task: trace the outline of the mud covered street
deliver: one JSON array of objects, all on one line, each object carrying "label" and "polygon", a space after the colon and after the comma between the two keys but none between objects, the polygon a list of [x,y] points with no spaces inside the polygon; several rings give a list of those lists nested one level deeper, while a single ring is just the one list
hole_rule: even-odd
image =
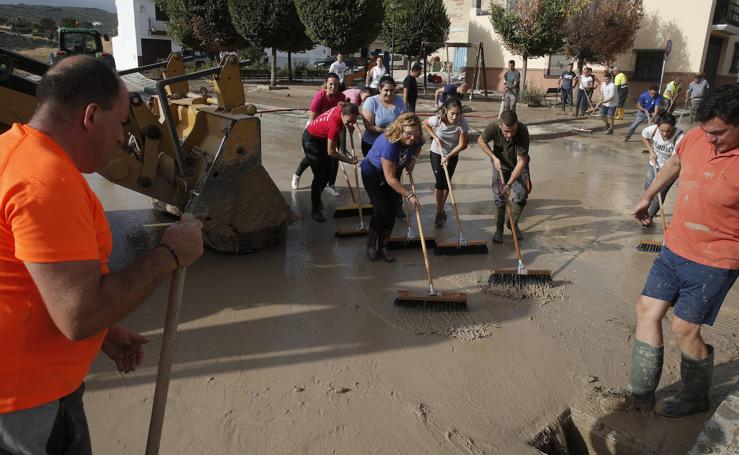
[{"label": "mud covered street", "polygon": [[[530,269],[551,269],[554,281],[553,290],[530,296],[496,292],[487,285],[491,269],[517,265],[509,230],[502,245],[491,244],[494,217],[490,185],[492,166],[475,144],[462,154],[453,183],[467,239],[488,240],[489,255],[430,257],[438,289],[468,293],[468,312],[427,312],[393,307],[397,289],[426,289],[423,260],[419,250],[398,250],[394,264],[366,260],[363,238],[334,238],[337,227],[356,224],[355,217],[319,223],[310,220],[310,171],[305,173],[299,191],[290,190],[290,177],[302,153],[299,144],[301,125],[280,115],[262,116],[262,153],[264,165],[299,219],[289,227],[286,244],[257,254],[229,255],[209,251],[188,271],[162,443],[162,454],[300,453],[305,454],[423,453],[428,454],[537,454],[529,442],[570,408],[574,433],[596,454],[684,453],[692,444],[711,412],[676,420],[627,414],[601,415],[596,398],[599,391],[623,386],[627,379],[635,321],[634,306],[654,257],[634,250],[641,239],[661,239],[660,227],[643,231],[628,214],[642,194],[647,158],[636,139],[624,146],[619,133],[607,139],[598,133],[532,142],[531,151],[533,190],[522,217],[524,261]],[[143,453],[148,427],[168,283],[123,323],[151,338],[142,368],[122,377],[107,358],[99,357],[86,382],[85,402],[96,454]],[[145,226],[168,219],[152,211],[149,199],[94,176],[88,177],[104,205],[115,237],[111,268],[119,268],[157,242],[162,228]],[[727,297],[714,328],[705,327],[705,340],[717,347],[711,399],[715,408],[739,377],[739,292],[736,288]],[[426,232],[441,240],[455,240],[457,233],[451,216],[443,229],[433,229],[433,179],[426,145],[415,171]],[[679,381],[679,353],[666,318],[665,369],[658,394]],[[341,197],[322,196],[326,214],[352,202],[340,171],[337,183]],[[673,188],[667,199],[668,221],[677,190]],[[397,220],[394,233],[405,234],[405,222]]]}]

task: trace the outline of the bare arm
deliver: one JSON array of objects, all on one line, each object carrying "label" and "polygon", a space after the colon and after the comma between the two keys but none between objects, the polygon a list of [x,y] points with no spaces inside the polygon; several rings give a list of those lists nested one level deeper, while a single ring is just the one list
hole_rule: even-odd
[{"label": "bare arm", "polygon": [[655,167],[656,165],[657,159],[656,154],[654,150],[652,142],[650,139],[642,137],[642,140],[645,145],[645,146],[649,152],[650,160],[655,163]]},{"label": "bare arm", "polygon": [[468,144],[468,133],[464,132],[461,132],[459,138],[458,143],[452,151],[442,159],[442,165],[449,159],[454,156],[459,154],[459,153],[467,148]]},{"label": "bare arm", "polygon": [[405,86],[403,89],[403,100],[405,105],[408,106],[409,102],[409,91]]},{"label": "bare arm", "polygon": [[477,142],[479,147],[480,147],[481,151],[489,157],[493,163],[497,171],[501,171],[501,163],[499,159],[495,155],[487,142],[483,139],[482,135],[480,135]]},{"label": "bare arm", "polygon": [[308,121],[311,122],[317,117],[317,114],[315,112],[311,111],[309,111],[308,116]]},{"label": "bare arm", "polygon": [[648,209],[655,196],[669,183],[678,178],[680,172],[681,166],[679,155],[675,152],[659,171],[651,185],[646,189],[644,194],[632,213],[639,222],[644,225],[649,225],[652,221],[648,213]]},{"label": "bare arm", "polygon": [[529,155],[523,156],[518,156],[516,165],[513,170],[509,179],[506,183],[510,188],[512,185],[520,176],[529,160]]},{"label": "bare arm", "polygon": [[339,152],[337,148],[338,142],[336,142],[332,139],[329,138],[327,141],[327,154],[332,158],[346,163],[352,165],[356,164],[358,158],[354,157],[349,157]]},{"label": "bare arm", "polygon": [[444,89],[443,87],[438,89],[434,92],[434,102],[435,106],[438,106],[440,96],[443,94]]},{"label": "bare arm", "polygon": [[[176,268],[176,263],[171,252],[166,247],[157,247],[123,270],[102,275],[98,261],[81,261],[50,263],[24,263],[38,289],[53,322],[66,337],[75,341],[82,340],[113,326],[141,304],[154,290],[166,275]],[[196,220],[179,223],[168,228],[161,242],[176,251],[181,266],[188,266],[202,254],[202,223]]]},{"label": "bare arm", "polygon": [[364,125],[366,130],[375,134],[382,134],[385,129],[376,126],[374,122],[374,113],[366,109],[362,109],[362,117]]},{"label": "bare arm", "polygon": [[420,207],[417,198],[409,191],[404,187],[396,176],[397,166],[395,162],[382,158],[381,161],[385,178],[389,186],[396,192],[413,204]]}]

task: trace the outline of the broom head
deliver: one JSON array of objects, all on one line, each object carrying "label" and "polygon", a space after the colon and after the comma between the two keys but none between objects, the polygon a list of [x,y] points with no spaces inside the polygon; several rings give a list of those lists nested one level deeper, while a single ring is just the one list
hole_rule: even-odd
[{"label": "broom head", "polygon": [[[420,248],[421,244],[421,240],[419,237],[397,236],[393,236],[388,239],[387,245],[389,249],[415,249]],[[427,248],[434,248],[436,244],[435,238],[426,236],[425,241]]]},{"label": "broom head", "polygon": [[508,269],[498,269],[492,270],[489,282],[491,286],[521,287],[534,285],[537,286],[551,286],[552,281],[551,270],[527,270],[527,273],[523,274],[519,272],[519,269],[513,268]]},{"label": "broom head", "polygon": [[432,294],[425,292],[416,292],[400,290],[395,300],[395,306],[434,311],[458,311],[467,309],[467,297],[465,293],[443,293],[439,292]]},{"label": "broom head", "polygon": [[338,207],[335,209],[333,217],[336,218],[343,218],[359,216],[359,207],[363,208],[362,209],[362,214],[365,216],[371,215],[373,210],[373,205],[358,205],[354,204],[350,206]]},{"label": "broom head", "polygon": [[364,236],[368,234],[368,227],[362,227],[356,226],[358,227],[339,227],[335,233],[335,237],[340,238],[351,237]]},{"label": "broom head", "polygon": [[436,242],[436,246],[434,250],[434,255],[455,255],[478,254],[488,254],[487,241],[467,241],[463,243],[456,241],[454,242]]}]

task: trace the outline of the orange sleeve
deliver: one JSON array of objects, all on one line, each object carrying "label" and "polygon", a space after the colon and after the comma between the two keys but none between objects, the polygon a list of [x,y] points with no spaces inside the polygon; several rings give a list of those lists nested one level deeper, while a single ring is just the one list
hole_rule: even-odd
[{"label": "orange sleeve", "polygon": [[44,263],[101,259],[97,242],[94,220],[94,207],[81,176],[69,175],[61,175],[42,181],[30,178],[16,185],[16,190],[9,195],[6,213],[15,243],[15,255],[20,261]]}]

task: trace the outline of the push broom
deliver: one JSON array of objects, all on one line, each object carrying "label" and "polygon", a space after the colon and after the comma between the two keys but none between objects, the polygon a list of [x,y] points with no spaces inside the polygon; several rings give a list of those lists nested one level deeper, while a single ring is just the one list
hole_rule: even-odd
[{"label": "push broom", "polygon": [[353,203],[358,209],[360,224],[356,227],[339,227],[334,235],[337,237],[353,237],[367,235],[368,231],[368,227],[365,225],[364,220],[363,209],[361,203],[361,193],[359,189],[357,164],[354,165],[355,181],[355,185],[357,192],[356,198],[343,162],[339,162],[346,182],[350,192]]},{"label": "push broom", "polygon": [[[530,270],[525,267],[523,260],[517,235],[517,227],[512,218],[511,202],[507,197],[506,204],[515,249],[518,259],[518,264],[517,268],[505,269],[492,269],[490,281],[491,286],[506,286],[510,287],[537,286],[549,285],[552,279],[550,270]],[[501,176],[501,182],[505,181],[502,171],[499,171]]]},{"label": "push broom", "polygon": [[[421,243],[421,237],[416,235],[412,228],[410,221],[410,214],[408,213],[407,204],[404,199],[402,202],[406,217],[404,218],[407,228],[406,236],[392,236],[388,239],[387,246],[391,249],[404,249],[417,248]],[[437,245],[434,237],[424,236],[425,243],[426,247],[433,248]]]},{"label": "push broom", "polygon": [[[586,94],[585,96],[587,100],[588,98],[588,101],[589,105],[592,109],[589,115],[586,120],[586,122],[589,122],[593,115],[598,109],[600,105],[600,100],[594,107],[587,96]],[[578,127],[573,129],[573,131],[579,134],[592,134],[593,130],[592,128],[591,128]]]},{"label": "push broom", "polygon": [[434,250],[434,255],[481,254],[488,254],[487,241],[474,240],[470,241],[466,240],[463,234],[461,221],[459,215],[451,181],[446,163],[443,166],[443,167],[449,191],[449,195],[451,200],[457,223],[459,234],[457,242],[436,242],[436,246]]},{"label": "push broom", "polygon": [[[414,293],[410,291],[398,290],[398,296],[395,300],[395,304],[399,306],[441,309],[446,309],[457,308],[462,309],[466,308],[467,301],[467,297],[465,293],[442,293],[435,288],[433,282],[426,244],[425,242],[419,242],[421,246],[427,278],[428,286],[428,292],[424,294]],[[415,206],[415,214],[419,232],[421,239],[424,236],[422,222],[419,208]],[[415,193],[415,188],[412,173],[408,173],[413,193]]]},{"label": "push broom", "polygon": [[[337,207],[334,212],[333,218],[343,218],[367,215],[371,215],[373,207],[372,205],[362,205],[357,201],[361,202],[361,197],[356,198],[359,200],[354,199],[352,192],[353,205],[346,207]],[[349,133],[350,147],[351,147],[353,156],[357,156],[354,148],[353,133]],[[358,178],[357,181],[357,190],[358,196],[361,196],[358,184]]]}]

